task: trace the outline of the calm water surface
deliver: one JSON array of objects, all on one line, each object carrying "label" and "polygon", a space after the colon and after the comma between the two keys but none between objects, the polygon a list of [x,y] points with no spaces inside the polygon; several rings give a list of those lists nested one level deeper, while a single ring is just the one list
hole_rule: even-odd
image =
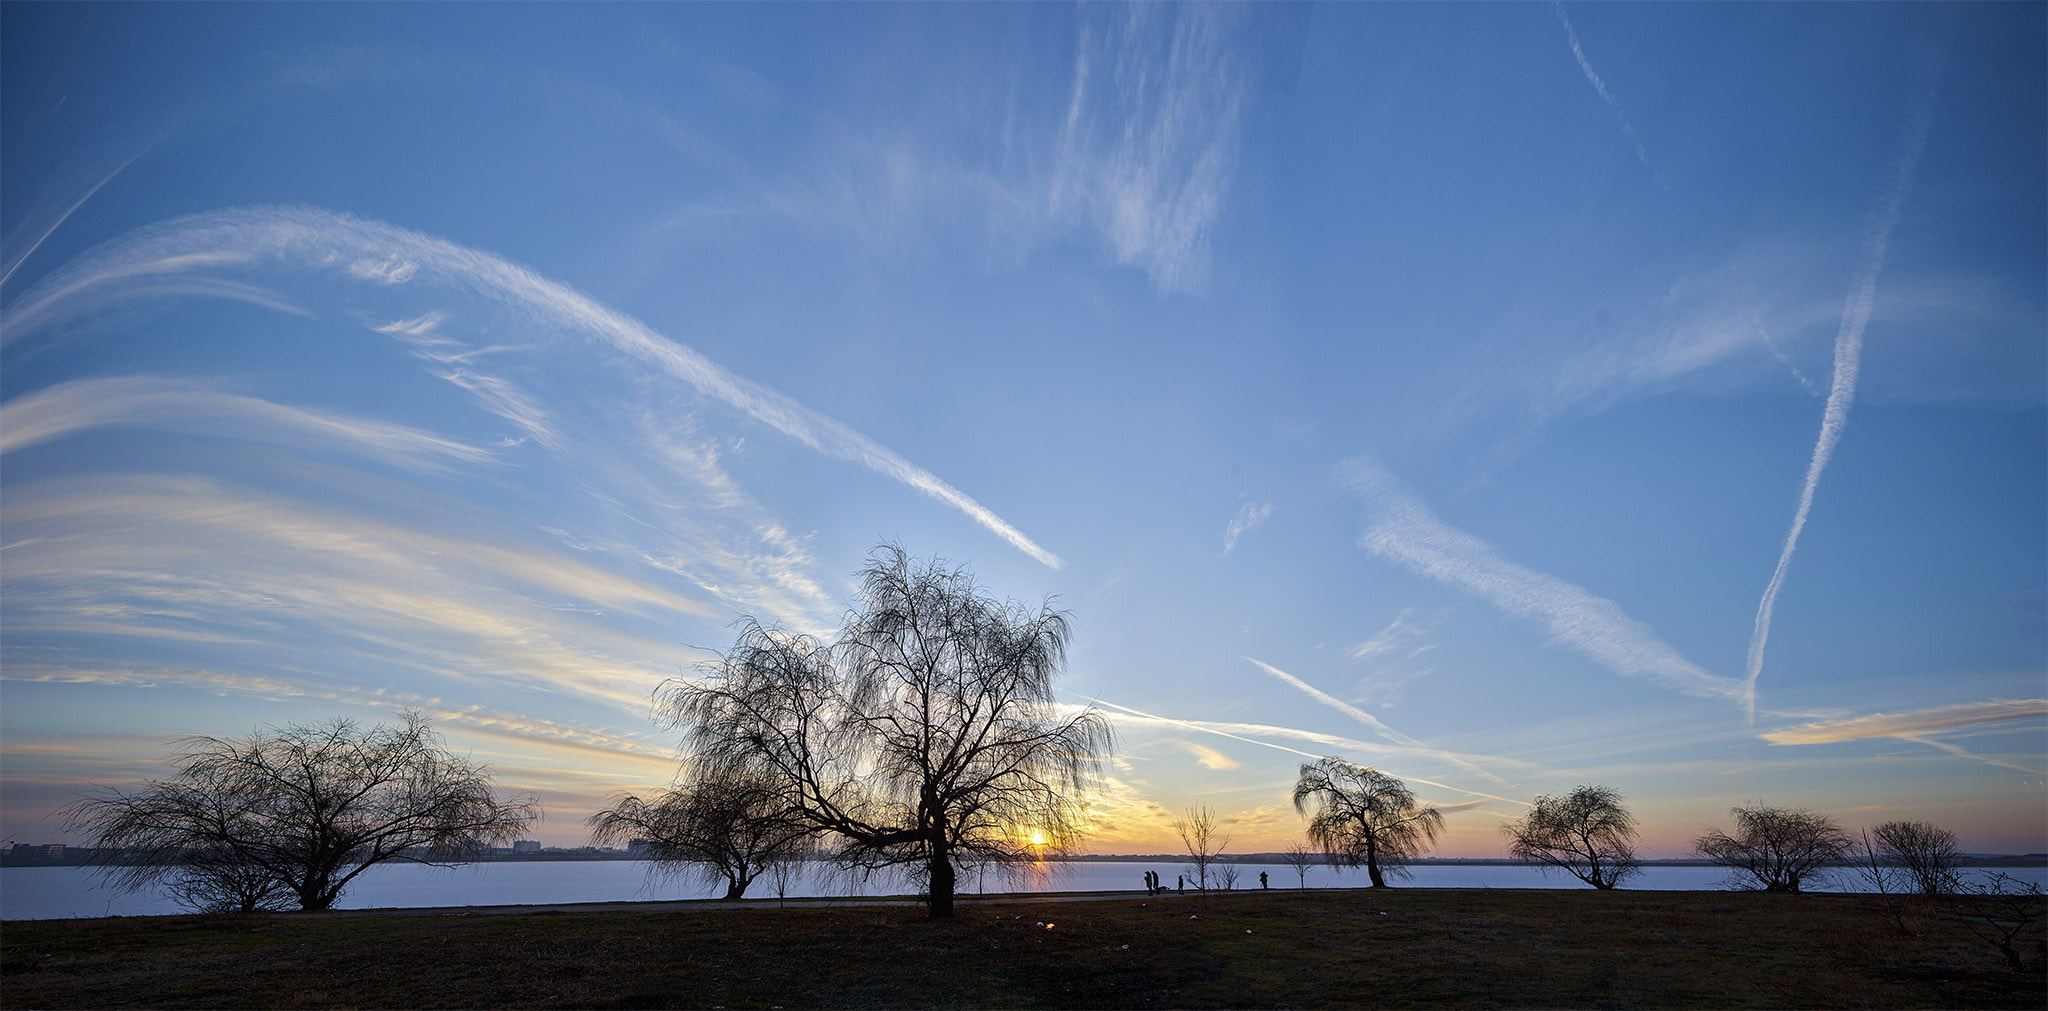
[{"label": "calm water surface", "polygon": [[[553,862],[498,862],[439,868],[403,864],[375,866],[353,881],[336,906],[344,909],[666,900],[716,897],[724,892],[691,880],[650,878],[645,861],[557,861]],[[93,872],[75,867],[0,867],[0,917],[11,919],[153,915],[187,912],[163,895],[108,891]],[[1185,866],[1171,863],[1077,861],[1033,866],[1013,879],[997,874],[962,876],[960,892],[1140,890],[1145,871],[1157,871],[1170,886]],[[1574,878],[1517,865],[1425,865],[1416,867],[1407,887],[1508,888],[1585,888]],[[792,876],[785,893],[789,898],[894,895],[916,891],[895,877],[851,877],[820,864]],[[1645,890],[1709,890],[1721,887],[1727,872],[1714,867],[1650,866],[1628,886]],[[1238,889],[1257,888],[1263,871],[1274,889],[1297,886],[1295,871],[1282,865],[1240,864]],[[1307,887],[1361,887],[1367,882],[1363,874],[1316,866],[1307,872]],[[2016,878],[2048,887],[2048,868],[1998,868]],[[1852,872],[1838,875],[1812,890],[1862,890]],[[749,889],[748,898],[776,898],[776,882],[764,876]]]}]

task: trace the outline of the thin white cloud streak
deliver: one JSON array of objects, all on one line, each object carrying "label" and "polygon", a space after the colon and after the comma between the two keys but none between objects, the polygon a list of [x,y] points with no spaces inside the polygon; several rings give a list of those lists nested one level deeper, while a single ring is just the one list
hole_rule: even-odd
[{"label": "thin white cloud streak", "polygon": [[1918,738],[1933,734],[1970,730],[2011,723],[2048,720],[2048,699],[1996,699],[1895,713],[1880,713],[1840,719],[1815,721],[1758,734],[1760,738],[1774,745],[1802,745],[1827,744],[1874,738]]},{"label": "thin white cloud streak", "polygon": [[1818,721],[1758,734],[1760,738],[1774,745],[1817,745],[1878,738],[1903,740],[1941,750],[1956,756],[2038,776],[2048,772],[1974,753],[1950,742],[1934,739],[1940,734],[1986,731],[2013,724],[2032,723],[2038,727],[2048,721],[2048,699],[1996,699],[1896,713],[1880,713],[1857,717]]},{"label": "thin white cloud streak", "polygon": [[1559,0],[1553,0],[1552,12],[1567,34],[1568,41],[1575,59],[1586,78],[1602,99],[1614,113],[1622,130],[1634,147],[1640,162],[1663,182],[1663,176],[1651,161],[1644,145],[1629,121],[1620,104],[1591,65],[1585,54],[1570,20]]},{"label": "thin white cloud streak", "polygon": [[147,425],[286,444],[329,443],[340,445],[373,458],[410,467],[438,469],[451,461],[482,463],[494,459],[490,451],[406,426],[347,415],[288,406],[261,399],[216,391],[192,383],[145,376],[73,380],[17,397],[0,406],[0,455],[62,438],[78,432],[111,425]]},{"label": "thin white cloud streak", "polygon": [[1910,735],[1900,735],[1900,739],[1929,746],[1956,756],[2037,776],[2048,776],[2048,770],[2024,766],[1998,759],[1976,754],[1952,743],[1925,737]]},{"label": "thin white cloud streak", "polygon": [[180,274],[203,267],[277,261],[372,275],[379,284],[435,278],[517,307],[536,318],[652,366],[825,455],[863,466],[955,509],[1041,563],[1058,570],[1062,561],[966,494],[844,424],[801,405],[784,394],[731,373],[689,348],[570,288],[497,257],[417,232],[318,209],[257,207],[205,213],[150,226],[100,248],[45,279],[0,314],[0,341],[11,341],[65,313],[89,308],[91,296],[116,297],[123,282]]},{"label": "thin white cloud streak", "polygon": [[1317,701],[1367,726],[1388,740],[1418,753],[1450,762],[1503,786],[1509,785],[1506,780],[1482,768],[1460,755],[1434,748],[1406,735],[1397,732],[1370,714],[1342,700],[1335,698],[1283,670],[1251,657],[1243,657],[1269,675],[1301,691]]},{"label": "thin white cloud streak", "polygon": [[1908,106],[1901,137],[1902,151],[1890,166],[1891,172],[1867,227],[1858,264],[1845,300],[1835,343],[1833,377],[1820,429],[1791,524],[1771,577],[1760,600],[1746,659],[1742,700],[1747,718],[1754,720],[1757,685],[1761,673],[1774,609],[1800,536],[1809,517],[1821,475],[1841,437],[1855,395],[1865,328],[1872,312],[1876,282],[1884,264],[1890,240],[1925,147],[1933,113],[1934,92],[1930,85],[1918,88]]},{"label": "thin white cloud streak", "polygon": [[[1102,714],[1113,721],[1154,726],[1170,726],[1214,735],[1311,759],[1321,759],[1341,750],[1383,755],[1412,754],[1413,749],[1395,747],[1293,728],[1261,724],[1186,720],[1152,714],[1095,697],[1079,696],[1093,703],[1116,711]],[[1404,779],[1481,798],[1528,806],[1528,802],[1403,774]],[[1323,751],[1311,752],[1261,739],[1254,734],[1314,744],[1324,747]]]},{"label": "thin white cloud streak", "polygon": [[1224,534],[1223,554],[1227,556],[1231,553],[1243,534],[1261,525],[1273,512],[1273,503],[1248,503],[1240,507],[1235,516],[1229,521]]},{"label": "thin white cloud streak", "polygon": [[1505,612],[1543,622],[1554,641],[1587,656],[1619,674],[1648,677],[1696,697],[1743,699],[1742,683],[1708,672],[1687,660],[1646,625],[1628,616],[1613,602],[1568,582],[1507,562],[1484,540],[1447,526],[1403,484],[1374,460],[1359,456],[1339,466],[1339,479],[1363,496],[1370,508],[1358,543],[1364,550],[1433,580],[1473,593]]},{"label": "thin white cloud streak", "polygon": [[1804,390],[1810,393],[1816,391],[1816,387],[1786,354],[1773,338],[1759,315],[1756,321],[1756,331],[1775,359],[1786,368]]}]

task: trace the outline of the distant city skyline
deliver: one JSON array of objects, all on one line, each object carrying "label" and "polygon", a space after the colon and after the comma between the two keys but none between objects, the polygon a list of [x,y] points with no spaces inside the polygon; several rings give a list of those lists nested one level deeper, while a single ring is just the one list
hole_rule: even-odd
[{"label": "distant city skyline", "polygon": [[1644,856],[1670,860],[1748,801],[1825,810],[1851,830],[1900,817],[1948,826],[1969,852],[2048,852],[2048,5],[7,5],[0,9],[0,834],[13,843],[83,843],[47,815],[87,791],[161,776],[177,737],[414,710],[548,812],[531,839],[573,848],[610,795],[668,785],[681,741],[651,705],[654,689],[730,645],[742,615],[822,634],[836,627],[865,557],[884,542],[969,567],[992,594],[1070,610],[1075,634],[1059,700],[1102,710],[1119,735],[1083,852],[1170,854],[1176,815],[1213,807],[1236,852],[1280,851],[1304,833],[1289,796],[1300,766],[1327,754],[1395,774],[1448,817],[1435,856],[1498,857],[1501,824],[1583,782],[1614,786],[1642,821]]}]

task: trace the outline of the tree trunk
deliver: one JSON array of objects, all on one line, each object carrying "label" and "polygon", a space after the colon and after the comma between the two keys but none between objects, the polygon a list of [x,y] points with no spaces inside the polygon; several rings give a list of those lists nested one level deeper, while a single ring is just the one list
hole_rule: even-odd
[{"label": "tree trunk", "polygon": [[1375,853],[1368,853],[1366,865],[1371,887],[1376,888],[1387,887],[1385,879]]},{"label": "tree trunk", "polygon": [[942,849],[935,848],[929,863],[929,919],[946,919],[952,917],[956,873],[951,863],[949,854]]}]

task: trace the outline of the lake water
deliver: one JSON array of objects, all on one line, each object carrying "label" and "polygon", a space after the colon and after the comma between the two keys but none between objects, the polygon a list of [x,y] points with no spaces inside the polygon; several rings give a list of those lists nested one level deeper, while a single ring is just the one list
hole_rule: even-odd
[{"label": "lake water", "polygon": [[[636,901],[712,898],[724,892],[694,881],[649,878],[648,864],[640,861],[508,861],[443,868],[389,863],[371,868],[353,881],[336,906],[343,909]],[[97,873],[78,867],[0,867],[0,918],[17,919],[154,915],[186,912],[169,899],[154,893],[116,892],[99,886]],[[1183,864],[1112,861],[1075,861],[1029,866],[1013,879],[997,874],[961,876],[960,893],[1140,890],[1145,871],[1157,871],[1170,887],[1185,869]],[[1406,887],[1499,888],[1585,888],[1577,879],[1526,865],[1416,865]],[[786,892],[790,898],[895,895],[915,892],[898,878],[850,876],[819,863],[793,875]],[[1727,872],[1717,867],[1652,865],[1627,885],[1641,890],[1709,890],[1721,888]],[[1296,872],[1284,865],[1238,864],[1238,889],[1259,888],[1259,873],[1266,873],[1273,888],[1297,887]],[[1338,871],[1321,865],[1308,869],[1307,887],[1361,887],[1368,882],[1361,871]],[[1863,890],[1853,871],[1839,872],[1810,890]],[[1997,868],[2020,880],[2048,886],[2048,868]],[[749,887],[748,898],[776,898],[775,881],[764,877]]]}]

